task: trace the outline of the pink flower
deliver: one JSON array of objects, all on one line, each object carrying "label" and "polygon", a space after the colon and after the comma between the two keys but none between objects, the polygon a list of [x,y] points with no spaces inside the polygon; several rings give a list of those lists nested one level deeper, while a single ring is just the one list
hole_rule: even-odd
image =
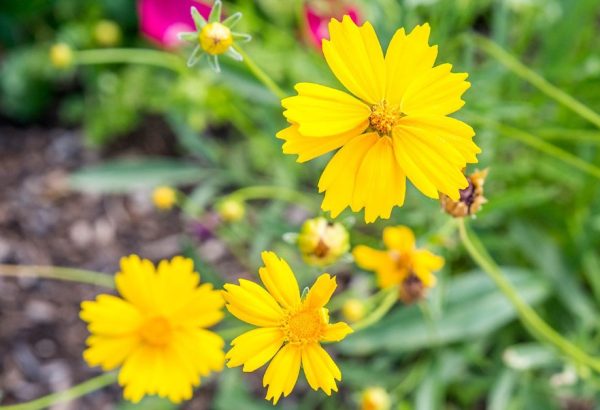
[{"label": "pink flower", "polygon": [[211,4],[197,0],[138,0],[137,5],[141,32],[150,40],[166,48],[173,48],[179,45],[180,41],[177,36],[179,32],[186,32],[195,31],[195,26],[190,14],[190,7],[195,6],[204,18],[208,18],[211,8]]},{"label": "pink flower", "polygon": [[344,15],[349,15],[352,20],[357,24],[360,24],[360,19],[358,11],[355,7],[343,4],[338,4],[342,2],[337,1],[329,3],[339,3],[328,7],[329,10],[323,11],[310,6],[309,4],[305,5],[305,23],[307,30],[307,37],[313,45],[320,49],[322,40],[329,38],[328,25],[331,19],[334,18],[341,20]]}]

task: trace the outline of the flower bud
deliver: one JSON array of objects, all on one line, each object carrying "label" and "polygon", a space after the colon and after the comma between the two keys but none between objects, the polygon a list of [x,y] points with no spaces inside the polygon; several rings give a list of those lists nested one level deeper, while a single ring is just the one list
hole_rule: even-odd
[{"label": "flower bud", "polygon": [[172,208],[176,204],[177,200],[177,195],[176,191],[172,188],[167,186],[162,186],[154,189],[152,196],[152,200],[156,208],[163,210],[168,210]]},{"label": "flower bud", "polygon": [[226,199],[217,205],[217,211],[219,215],[224,221],[229,222],[234,222],[240,220],[244,217],[245,213],[245,207],[242,201],[231,199]]},{"label": "flower bud", "polygon": [[57,43],[52,46],[50,50],[50,60],[53,66],[59,69],[65,69],[70,67],[73,63],[74,58],[73,56],[73,52],[70,46],[64,43]]},{"label": "flower bud", "polygon": [[331,264],[349,250],[349,235],[344,226],[339,223],[334,223],[328,222],[324,217],[317,217],[304,222],[298,237],[298,246],[305,262],[310,265],[317,266],[323,266]]},{"label": "flower bud", "polygon": [[109,47],[114,46],[120,42],[121,38],[121,30],[119,26],[114,22],[110,20],[101,20],[95,25],[94,30],[94,37],[97,43],[102,46]]},{"label": "flower bud", "polygon": [[353,298],[345,301],[342,307],[342,314],[345,319],[350,322],[356,322],[360,320],[364,317],[365,313],[365,307],[363,302],[358,299]]},{"label": "flower bud", "polygon": [[361,410],[389,410],[391,406],[391,402],[390,397],[386,390],[381,387],[369,387],[363,391],[361,399]]},{"label": "flower bud", "polygon": [[204,51],[211,55],[217,55],[225,53],[233,43],[233,38],[230,28],[219,22],[213,22],[205,25],[202,29],[199,35],[199,39],[200,45]]},{"label": "flower bud", "polygon": [[454,201],[444,194],[440,194],[440,202],[445,212],[455,217],[463,217],[476,214],[487,200],[484,196],[483,186],[488,173],[488,168],[480,171],[478,170],[466,177],[469,184],[465,189],[460,190],[460,198],[458,201]]}]

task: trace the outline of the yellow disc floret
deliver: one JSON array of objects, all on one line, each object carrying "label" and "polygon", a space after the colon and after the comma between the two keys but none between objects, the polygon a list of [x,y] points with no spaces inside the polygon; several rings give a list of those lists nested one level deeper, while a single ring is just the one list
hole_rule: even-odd
[{"label": "yellow disc floret", "polygon": [[233,43],[233,38],[230,29],[224,25],[218,22],[214,22],[208,24],[203,27],[199,34],[199,41],[200,45],[204,51],[211,55],[217,55],[225,53]]},{"label": "yellow disc floret", "polygon": [[369,119],[370,126],[382,136],[385,135],[391,135],[392,129],[397,125],[399,120],[404,116],[398,107],[390,106],[385,100],[377,104],[376,104],[371,107],[371,112]]},{"label": "yellow disc floret", "polygon": [[145,321],[139,330],[140,335],[142,340],[147,343],[154,346],[164,346],[170,342],[172,331],[172,326],[167,318],[159,316],[151,317]]},{"label": "yellow disc floret", "polygon": [[302,344],[319,342],[325,332],[327,324],[325,313],[321,307],[317,309],[305,309],[292,313],[282,324],[282,328],[285,336],[288,342],[294,344]]}]

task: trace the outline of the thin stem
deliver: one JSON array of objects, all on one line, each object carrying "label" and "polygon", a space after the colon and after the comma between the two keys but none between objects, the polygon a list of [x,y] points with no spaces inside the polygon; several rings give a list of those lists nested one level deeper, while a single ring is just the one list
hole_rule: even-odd
[{"label": "thin stem", "polygon": [[107,386],[117,381],[117,374],[112,372],[101,375],[74,386],[69,389],[48,395],[32,401],[14,405],[0,406],[0,410],[38,410],[48,408],[56,404],[66,402],[78,398]]},{"label": "thin stem", "polygon": [[173,54],[156,50],[129,48],[108,48],[106,49],[93,49],[77,51],[75,55],[75,60],[77,64],[85,65],[106,64],[142,64],[155,66],[169,69],[180,74],[186,73],[187,69],[184,62],[177,56]]},{"label": "thin stem", "polygon": [[102,273],[82,269],[50,266],[28,265],[16,265],[0,264],[0,276],[27,277],[35,277],[62,280],[94,285],[114,289],[114,280],[112,276]]},{"label": "thin stem", "polygon": [[283,99],[287,97],[287,95],[272,79],[268,74],[265,73],[243,49],[237,45],[234,45],[235,50],[242,56],[244,62],[248,68],[256,78],[260,81],[279,99]]},{"label": "thin stem", "polygon": [[567,164],[596,178],[600,179],[600,167],[589,163],[583,160],[577,156],[554,145],[549,143],[538,137],[530,133],[514,127],[505,125],[495,120],[470,113],[467,115],[475,121],[492,127],[506,136],[517,140],[525,144],[557,159]]},{"label": "thin stem", "polygon": [[298,191],[283,187],[277,186],[252,186],[250,187],[242,188],[227,195],[225,198],[241,201],[264,199],[269,199],[280,200],[295,203],[304,206],[308,209],[313,210],[315,209],[315,202],[304,194]]},{"label": "thin stem", "polygon": [[551,344],[566,356],[578,363],[584,366],[589,366],[600,373],[600,359],[595,358],[590,356],[575,345],[563,337],[540,317],[521,297],[512,285],[505,277],[498,266],[489,255],[477,237],[473,234],[468,233],[464,219],[460,218],[458,222],[460,237],[468,253],[479,266],[483,269],[512,304],[516,310],[522,322],[532,335],[542,341]]},{"label": "thin stem", "polygon": [[540,75],[523,64],[508,52],[492,41],[480,35],[474,35],[475,42],[478,47],[501,63],[515,74],[528,82],[545,94],[556,101],[595,125],[600,128],[600,115],[581,102],[552,84]]},{"label": "thin stem", "polygon": [[398,299],[398,286],[394,286],[384,290],[384,296],[382,301],[380,305],[376,308],[366,317],[352,326],[351,325],[352,329],[356,332],[363,330],[380,321],[390,309],[394,306]]}]

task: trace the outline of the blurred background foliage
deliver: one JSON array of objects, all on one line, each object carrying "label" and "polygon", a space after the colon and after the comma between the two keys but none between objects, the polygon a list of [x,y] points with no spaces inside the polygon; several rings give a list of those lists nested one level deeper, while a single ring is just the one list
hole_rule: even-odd
[{"label": "blurred background foliage", "polygon": [[[600,255],[600,185],[597,178],[515,139],[513,128],[525,131],[591,164],[600,166],[600,130],[511,72],[479,47],[474,35],[485,35],[532,69],[594,110],[600,110],[600,4],[595,0],[366,0],[357,3],[364,20],[371,21],[385,46],[397,28],[428,22],[432,25],[432,43],[440,45],[439,62],[453,62],[456,71],[468,71],[472,85],[465,97],[467,104],[457,116],[474,125],[482,151],[479,166],[491,168],[485,190],[489,201],[471,225],[524,297],[557,330],[592,354],[599,354]],[[240,188],[256,185],[273,185],[306,192],[312,203],[306,215],[319,211],[315,185],[326,159],[313,160],[309,166],[298,166],[292,157],[283,155],[275,133],[285,126],[279,102],[238,63],[223,60],[223,73],[214,74],[205,63],[181,75],[163,68],[124,64],[81,66],[63,72],[52,67],[47,56],[51,45],[63,41],[78,50],[103,47],[155,47],[139,35],[134,1],[39,0],[24,2],[0,2],[0,117],[21,126],[56,124],[84,129],[87,144],[94,150],[130,134],[150,115],[162,117],[178,139],[178,158],[120,158],[76,173],[71,180],[76,188],[109,194],[162,184],[185,185],[189,196],[183,218],[196,219],[211,208],[219,197]],[[352,242],[379,246],[382,226],[405,223],[416,231],[420,240],[448,260],[436,288],[423,306],[396,306],[380,323],[341,342],[338,353],[344,379],[341,393],[330,398],[308,391],[284,402],[286,408],[347,408],[358,404],[360,392],[371,383],[385,387],[394,396],[394,409],[593,409],[600,400],[598,375],[564,362],[553,350],[537,342],[524,330],[507,300],[464,254],[447,216],[440,212],[438,203],[409,188],[405,207],[395,210],[391,219],[367,226],[346,211],[339,219],[352,228]],[[318,50],[302,40],[301,2],[288,0],[226,1],[226,12],[243,11],[240,31],[251,33],[254,40],[243,48],[289,93],[299,80],[336,85]],[[288,204],[278,201],[250,202],[246,219],[219,228],[219,236],[237,251],[250,272],[257,270],[259,251],[272,248],[289,260],[305,285],[314,278],[315,270],[304,267],[295,248],[281,239],[286,232],[296,232],[301,221],[290,217]],[[272,407],[254,394],[256,386],[247,384],[237,368],[219,374],[213,407],[219,409]],[[334,301],[338,307],[350,296],[367,297],[375,287],[372,277],[344,261],[330,269],[346,278],[346,291]],[[136,407],[124,403],[121,408],[171,408],[162,401],[149,400]],[[101,25],[107,21],[118,24],[118,36],[106,38]],[[199,269],[215,281],[222,280],[202,261]],[[193,255],[195,249],[183,241],[182,250]],[[184,61],[187,50],[177,51]]]}]

